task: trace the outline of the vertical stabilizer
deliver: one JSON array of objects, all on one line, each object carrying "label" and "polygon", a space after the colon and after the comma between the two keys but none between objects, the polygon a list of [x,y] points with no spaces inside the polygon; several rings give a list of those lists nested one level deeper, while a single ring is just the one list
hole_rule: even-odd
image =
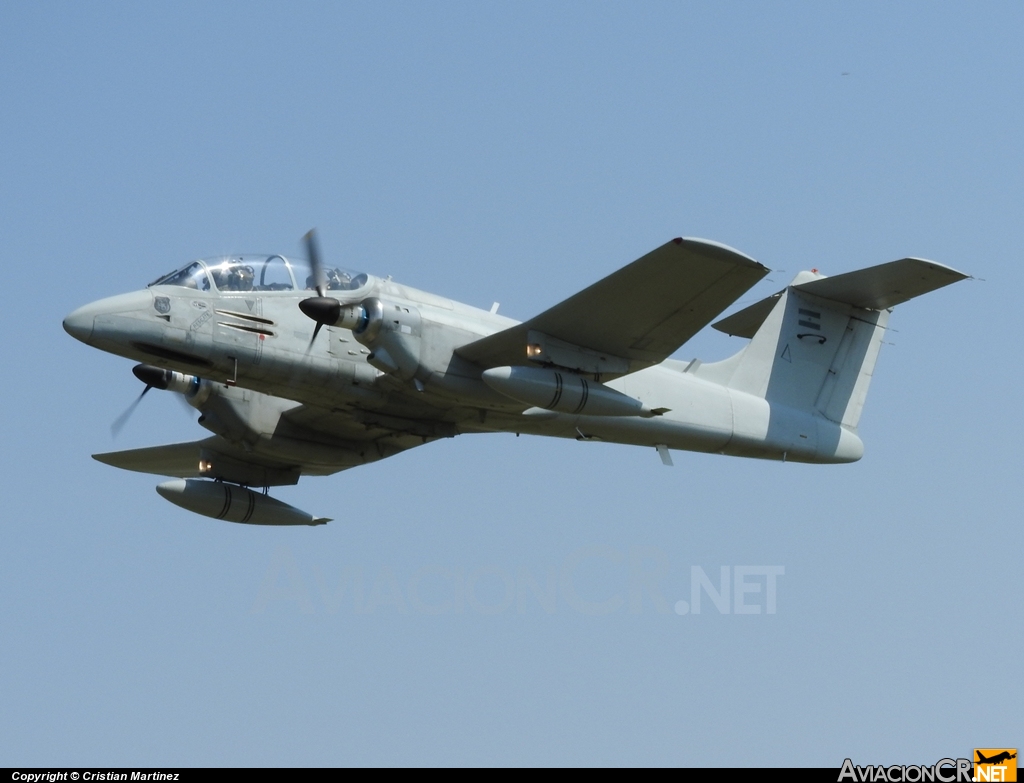
[{"label": "vertical stabilizer", "polygon": [[866,310],[855,312],[851,306],[807,295],[792,286],[784,292],[739,358],[725,385],[766,399],[774,406],[781,405],[798,411],[815,412],[836,423],[856,429],[888,321],[888,311]]},{"label": "vertical stabilizer", "polygon": [[736,355],[718,364],[702,365],[698,373],[706,379],[769,401],[773,411],[780,407],[803,414],[818,416],[853,432],[857,428],[893,305],[968,277],[950,268],[924,259],[909,258],[828,278],[814,272],[801,272],[785,290],[732,315],[713,325],[723,332],[751,337],[751,342]]}]

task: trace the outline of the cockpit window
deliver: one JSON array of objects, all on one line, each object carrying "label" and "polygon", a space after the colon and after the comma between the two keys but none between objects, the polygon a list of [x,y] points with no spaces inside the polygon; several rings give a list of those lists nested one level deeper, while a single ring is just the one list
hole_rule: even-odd
[{"label": "cockpit window", "polygon": [[203,291],[210,291],[210,283],[203,265],[199,262],[193,262],[182,269],[171,273],[155,281],[152,285],[163,285],[180,286]]},{"label": "cockpit window", "polygon": [[[302,260],[292,260],[280,255],[244,255],[205,259],[192,263],[180,270],[160,278],[150,285],[167,285],[182,286],[204,291],[211,290],[211,280],[216,289],[221,292],[286,291],[296,290],[300,285],[307,290],[315,290],[315,283],[308,263]],[[356,290],[368,284],[368,275],[334,267],[326,272],[328,290]]]},{"label": "cockpit window", "polygon": [[257,268],[258,278],[256,282],[259,290],[275,291],[280,290],[293,290],[293,284],[292,273],[286,260],[282,256],[276,255],[264,260]]}]

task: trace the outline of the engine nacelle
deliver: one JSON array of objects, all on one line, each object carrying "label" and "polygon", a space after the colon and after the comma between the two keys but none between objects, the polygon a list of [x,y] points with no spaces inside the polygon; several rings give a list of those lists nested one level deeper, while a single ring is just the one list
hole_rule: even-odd
[{"label": "engine nacelle", "polygon": [[415,307],[385,302],[375,297],[371,297],[358,304],[343,306],[335,325],[351,330],[356,340],[371,350],[366,361],[383,372],[407,381],[414,378],[420,368],[421,344],[421,320],[419,311]]},{"label": "engine nacelle", "polygon": [[499,393],[526,404],[562,413],[601,416],[631,416],[652,417],[668,412],[665,408],[650,409],[642,402],[596,381],[590,380],[574,373],[549,369],[520,366],[506,366],[489,369],[482,373],[482,378],[485,383]]},{"label": "engine nacelle", "polygon": [[199,479],[177,479],[160,484],[155,488],[162,497],[182,508],[207,517],[245,524],[282,526],[306,525],[310,526],[324,524],[332,519],[314,516],[302,510],[268,496],[238,485]]},{"label": "engine nacelle", "polygon": [[278,428],[281,417],[285,411],[298,407],[301,403],[236,387],[229,387],[203,379],[200,384],[198,393],[188,401],[202,413],[199,419],[199,425],[232,442],[255,444],[258,439],[272,437]]},{"label": "engine nacelle", "polygon": [[[285,466],[322,466],[337,469],[359,465],[367,461],[365,454],[350,443],[336,440],[328,441],[291,424],[283,416],[286,412],[301,405],[299,402],[237,387],[214,383],[204,379],[199,383],[199,392],[189,401],[203,413],[197,422],[206,429],[251,453],[269,458]],[[293,467],[266,468],[220,456],[208,460],[204,453],[202,476],[251,485],[292,484],[298,480],[299,470]]]}]

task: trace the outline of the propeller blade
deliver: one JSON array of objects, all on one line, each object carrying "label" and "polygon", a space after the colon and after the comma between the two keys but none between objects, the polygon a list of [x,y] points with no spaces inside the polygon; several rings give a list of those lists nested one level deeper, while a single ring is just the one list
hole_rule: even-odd
[{"label": "propeller blade", "polygon": [[341,305],[338,300],[326,296],[327,286],[327,276],[319,249],[316,228],[309,230],[303,238],[305,243],[317,294],[317,296],[300,301],[299,306],[302,312],[317,323],[305,353],[309,353],[322,327],[326,324],[332,324],[336,322],[341,313]]},{"label": "propeller blade", "polygon": [[327,284],[326,273],[322,263],[322,259],[319,250],[316,229],[312,228],[303,237],[306,247],[308,257],[311,267],[317,293],[320,298],[324,297],[327,289]]},{"label": "propeller blade", "polygon": [[112,438],[116,438],[135,410],[145,395],[154,386],[146,385],[142,392],[118,418],[112,423],[111,428]]},{"label": "propeller blade", "polygon": [[323,324],[323,323],[317,320],[314,330],[313,334],[309,343],[306,350],[306,354],[310,354],[309,353],[314,343]]}]

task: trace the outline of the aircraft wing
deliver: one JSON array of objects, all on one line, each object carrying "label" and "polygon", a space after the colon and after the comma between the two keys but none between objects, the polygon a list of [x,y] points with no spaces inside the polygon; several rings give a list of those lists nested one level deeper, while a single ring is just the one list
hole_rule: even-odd
[{"label": "aircraft wing", "polygon": [[[702,239],[676,238],[528,321],[458,348],[457,354],[484,367],[530,364],[526,349],[537,336],[552,339],[562,355],[570,355],[574,348],[604,366],[608,375],[620,375],[663,361],[769,272],[766,267],[733,249]],[[554,360],[554,365],[573,366],[566,362]]]},{"label": "aircraft wing", "polygon": [[215,442],[218,438],[208,438],[203,441],[198,441],[96,454],[92,455],[94,459],[105,464],[123,469],[139,472],[184,478],[200,478],[199,465],[201,448],[208,442]]},{"label": "aircraft wing", "polygon": [[257,486],[274,486],[296,484],[302,472],[302,466],[249,454],[219,436],[213,436],[202,440],[97,454],[92,457],[105,464],[123,469],[150,474],[183,478],[199,478],[206,475],[200,471],[200,463],[204,461],[212,463],[224,479]]},{"label": "aircraft wing", "polygon": [[[364,423],[353,422],[360,432],[359,439],[349,440],[345,445],[326,446],[321,443],[288,437],[299,433],[294,431],[275,436],[258,451],[244,449],[219,436],[208,437],[202,440],[97,454],[92,457],[102,463],[123,469],[150,474],[183,478],[215,478],[250,486],[276,486],[296,484],[302,475],[328,475],[387,457],[442,437],[454,435],[454,429],[440,433],[437,428],[403,431],[404,420],[389,419],[384,422],[367,416]],[[321,417],[318,421],[326,430],[329,423]]]}]

